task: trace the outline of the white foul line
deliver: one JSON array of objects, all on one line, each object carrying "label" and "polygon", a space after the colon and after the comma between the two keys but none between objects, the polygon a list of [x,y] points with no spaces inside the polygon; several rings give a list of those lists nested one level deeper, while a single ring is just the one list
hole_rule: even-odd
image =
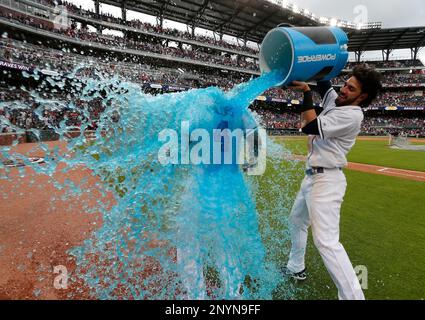
[{"label": "white foul line", "polygon": [[415,175],[402,173],[395,171],[385,171],[388,173],[396,175],[405,176],[413,177],[423,179],[425,180],[425,176]]}]

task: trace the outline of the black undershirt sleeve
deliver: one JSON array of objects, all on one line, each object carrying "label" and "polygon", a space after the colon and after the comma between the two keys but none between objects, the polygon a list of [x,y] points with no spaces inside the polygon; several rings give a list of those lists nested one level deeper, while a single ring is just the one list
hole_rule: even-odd
[{"label": "black undershirt sleeve", "polygon": [[318,81],[317,84],[317,89],[322,99],[323,99],[327,91],[331,88],[332,88],[332,85],[330,81]]},{"label": "black undershirt sleeve", "polygon": [[317,118],[315,119],[309,123],[304,127],[302,128],[302,132],[306,134],[313,135],[320,135],[319,131]]},{"label": "black undershirt sleeve", "polygon": [[312,91],[308,91],[304,93],[304,97],[302,105],[298,108],[300,112],[304,112],[310,110],[315,109],[313,105],[313,96]]},{"label": "black undershirt sleeve", "polygon": [[[301,112],[305,112],[309,110],[313,110],[315,109],[313,105],[313,96],[311,91],[308,91],[304,93],[304,98],[302,106],[299,108]],[[302,127],[302,132],[306,134],[310,134],[319,135],[319,131],[317,122],[317,118],[311,122],[307,124],[303,129]]]}]

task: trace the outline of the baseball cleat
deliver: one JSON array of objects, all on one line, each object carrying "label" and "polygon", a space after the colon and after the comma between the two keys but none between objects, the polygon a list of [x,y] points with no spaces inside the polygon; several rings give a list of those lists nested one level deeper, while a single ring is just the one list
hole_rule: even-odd
[{"label": "baseball cleat", "polygon": [[294,272],[290,271],[287,267],[282,267],[281,271],[284,275],[285,276],[291,277],[291,278],[302,281],[306,280],[307,275],[306,273],[306,269],[303,270],[299,272]]}]

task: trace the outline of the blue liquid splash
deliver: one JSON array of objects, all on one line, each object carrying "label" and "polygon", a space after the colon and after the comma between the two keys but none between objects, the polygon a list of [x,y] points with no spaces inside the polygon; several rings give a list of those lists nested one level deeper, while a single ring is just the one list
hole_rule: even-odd
[{"label": "blue liquid splash", "polygon": [[[157,96],[143,94],[137,85],[115,79],[85,79],[83,87],[78,81],[77,89],[84,88],[78,98],[87,102],[100,97],[105,110],[101,116],[94,140],[88,140],[84,135],[68,140],[67,153],[61,154],[57,149],[51,150],[41,142],[41,147],[50,154],[44,165],[34,165],[21,158],[39,174],[53,175],[56,170],[67,171],[82,165],[89,168],[104,184],[98,189],[113,192],[116,203],[111,209],[99,202],[99,208],[87,208],[87,212],[102,210],[104,224],[81,246],[70,250],[78,266],[73,276],[75,282],[82,281],[89,289],[92,297],[102,299],[257,299],[291,298],[296,290],[284,280],[278,270],[287,249],[286,217],[291,203],[288,193],[294,178],[291,172],[295,165],[288,162],[288,171],[279,170],[279,163],[290,154],[281,146],[268,141],[269,166],[275,181],[245,175],[238,165],[161,165],[158,160],[158,152],[163,144],[157,137],[163,129],[173,129],[181,136],[181,123],[188,120],[191,129],[201,128],[211,132],[225,122],[229,129],[244,129],[243,117],[253,117],[247,107],[260,94],[280,81],[279,73],[270,73],[238,86],[226,93],[215,87]],[[69,195],[90,193],[92,189],[67,181],[63,182],[53,181],[58,189],[66,189]],[[64,102],[42,99],[33,91],[32,96],[41,104],[35,113],[42,119],[45,108],[60,105]],[[88,110],[74,105],[71,101],[66,107],[83,114],[82,132],[88,128],[90,115]],[[49,126],[63,139],[67,139],[68,127],[65,120],[58,126]],[[7,148],[2,150],[2,157],[20,157]],[[273,195],[274,206],[265,206],[268,191]],[[2,123],[21,131],[6,120],[2,117]],[[60,163],[66,163],[66,169],[57,169]],[[40,137],[40,131],[33,129],[33,134]],[[262,207],[261,215],[257,207]]]}]

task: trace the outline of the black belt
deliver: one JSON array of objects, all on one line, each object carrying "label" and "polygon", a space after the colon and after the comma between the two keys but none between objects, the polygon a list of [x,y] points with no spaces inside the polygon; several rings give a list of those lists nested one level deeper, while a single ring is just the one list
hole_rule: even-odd
[{"label": "black belt", "polygon": [[318,167],[314,167],[309,169],[308,169],[304,172],[306,172],[306,175],[311,176],[317,174],[323,173],[328,170],[342,170],[342,168],[328,168]]}]

